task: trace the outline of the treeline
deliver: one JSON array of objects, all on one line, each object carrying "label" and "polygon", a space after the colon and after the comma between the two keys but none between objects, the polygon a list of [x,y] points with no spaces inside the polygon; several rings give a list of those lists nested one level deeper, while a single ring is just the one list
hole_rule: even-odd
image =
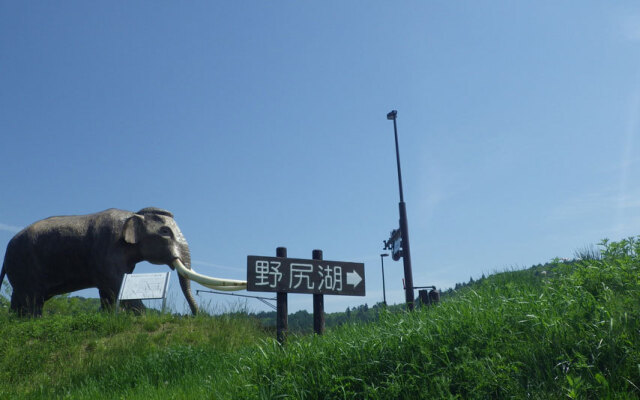
[{"label": "treeline", "polygon": [[[367,303],[355,307],[347,307],[345,312],[325,313],[325,328],[332,328],[348,323],[364,323],[375,322],[379,320],[380,313],[385,309],[390,312],[396,312],[404,309],[405,305],[395,305],[385,306],[383,302],[379,302],[370,307]],[[290,332],[306,334],[313,332],[313,314],[305,310],[301,310],[288,315],[288,327]],[[275,329],[276,323],[276,311],[267,312],[251,313],[250,316],[258,320],[263,327]]]}]

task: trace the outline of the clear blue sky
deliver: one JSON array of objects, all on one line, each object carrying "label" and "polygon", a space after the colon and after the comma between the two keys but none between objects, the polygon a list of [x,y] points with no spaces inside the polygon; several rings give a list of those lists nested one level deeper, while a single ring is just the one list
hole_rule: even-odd
[{"label": "clear blue sky", "polygon": [[[348,306],[382,301],[380,258],[382,242],[398,224],[398,194],[392,126],[385,113],[397,108],[401,155],[416,285],[435,285],[443,289],[505,268],[526,267],[558,257],[572,257],[575,250],[606,238],[617,240],[640,232],[640,6],[637,2],[571,1],[445,1],[219,2],[0,2],[0,257],[17,229],[47,216],[90,213],[113,207],[134,210],[153,205],[171,210],[190,244],[196,271],[218,277],[245,279],[247,254],[274,255],[276,246],[287,246],[291,257],[310,258],[312,249],[323,249],[325,258],[366,263],[367,298],[326,296],[326,311],[342,311]],[[385,268],[389,303],[403,302],[402,262],[387,261]],[[312,296],[290,295],[290,310],[311,309]],[[224,309],[237,301],[203,294],[198,301]],[[137,272],[165,271],[165,267],[143,264]],[[174,302],[183,307],[174,271]],[[251,310],[267,309],[257,301],[247,303]]]}]

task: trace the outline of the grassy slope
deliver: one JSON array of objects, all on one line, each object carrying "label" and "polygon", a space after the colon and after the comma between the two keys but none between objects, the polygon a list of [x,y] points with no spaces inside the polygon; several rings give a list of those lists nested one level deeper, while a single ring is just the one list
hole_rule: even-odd
[{"label": "grassy slope", "polygon": [[0,314],[0,398],[125,398],[129,399],[202,398],[423,398],[638,398],[640,393],[640,247],[634,239],[605,245],[603,259],[558,265],[543,274],[538,270],[515,271],[496,274],[464,289],[438,306],[412,313],[383,313],[378,323],[350,324],[330,330],[324,337],[308,336],[292,338],[283,349],[272,341],[273,333],[264,332],[254,321],[238,316],[185,318],[151,315],[140,317],[96,313],[74,316],[50,316],[35,320],[20,320]]},{"label": "grassy slope", "polygon": [[28,397],[39,398],[61,397],[70,392],[70,398],[113,398],[113,393],[125,394],[137,389],[149,387],[154,391],[173,384],[193,374],[202,385],[207,376],[218,371],[221,357],[266,338],[266,334],[255,322],[241,316],[201,317],[194,318],[152,314],[140,317],[123,314],[95,313],[75,316],[63,315],[49,316],[34,320],[21,320],[4,314],[0,320],[0,398]]}]

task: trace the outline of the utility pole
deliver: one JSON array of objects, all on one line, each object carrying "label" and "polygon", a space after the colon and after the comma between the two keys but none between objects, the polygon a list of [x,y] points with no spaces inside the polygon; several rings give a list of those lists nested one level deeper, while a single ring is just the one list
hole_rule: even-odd
[{"label": "utility pole", "polygon": [[395,144],[398,176],[400,203],[399,204],[400,227],[402,242],[402,256],[404,265],[405,285],[406,302],[409,310],[414,310],[414,305],[413,280],[412,273],[409,238],[406,205],[404,201],[400,160],[397,127],[397,110],[393,110],[387,114],[387,120],[393,120],[395,140]]}]

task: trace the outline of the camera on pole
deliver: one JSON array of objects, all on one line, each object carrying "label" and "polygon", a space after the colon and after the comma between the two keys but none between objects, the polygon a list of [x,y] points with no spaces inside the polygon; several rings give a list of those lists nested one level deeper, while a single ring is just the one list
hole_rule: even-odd
[{"label": "camera on pole", "polygon": [[402,244],[402,237],[400,229],[395,229],[391,231],[389,239],[384,241],[384,250],[390,250],[392,255],[392,260],[397,261],[403,257]]}]

